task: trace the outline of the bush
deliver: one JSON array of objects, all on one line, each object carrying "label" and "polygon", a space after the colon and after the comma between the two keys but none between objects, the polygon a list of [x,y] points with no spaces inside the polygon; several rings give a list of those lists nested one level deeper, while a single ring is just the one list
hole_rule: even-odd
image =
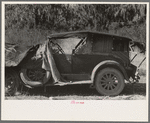
[{"label": "bush", "polygon": [[50,31],[46,30],[30,29],[25,28],[23,29],[10,29],[5,32],[5,42],[15,44],[21,45],[25,47],[26,47],[38,44],[39,43],[41,43],[46,40],[47,37],[50,33]]}]

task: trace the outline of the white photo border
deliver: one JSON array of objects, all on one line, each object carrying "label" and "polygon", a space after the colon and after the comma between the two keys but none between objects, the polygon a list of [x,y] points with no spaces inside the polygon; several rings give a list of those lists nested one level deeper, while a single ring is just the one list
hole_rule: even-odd
[{"label": "white photo border", "polygon": [[[5,44],[5,4],[69,4],[69,3],[73,4],[74,2],[68,1],[70,2],[41,2],[35,1],[31,2],[17,1],[6,2],[8,1],[1,3],[2,9],[1,16],[2,14],[1,25],[2,25],[1,30],[2,34],[1,45],[1,96],[1,120],[5,120],[24,121],[140,121],[148,121],[148,111],[149,91],[148,86],[149,88],[149,2],[75,2],[75,5],[76,4],[80,3],[81,4],[146,4],[147,6],[147,23],[146,34],[147,44],[146,49],[147,47],[147,57],[146,62],[147,70],[146,76],[147,74],[146,83],[147,81],[146,90],[146,100],[131,100],[127,101],[123,100],[101,100],[84,100],[84,101],[84,105],[74,105],[70,104],[72,100],[16,100],[5,100],[4,92],[5,72],[5,54],[4,50]],[[79,100],[79,101],[83,101],[83,100]]]}]

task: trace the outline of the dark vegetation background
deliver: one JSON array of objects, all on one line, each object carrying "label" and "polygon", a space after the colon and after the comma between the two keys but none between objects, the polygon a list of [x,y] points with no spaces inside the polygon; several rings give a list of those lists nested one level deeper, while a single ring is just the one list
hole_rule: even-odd
[{"label": "dark vegetation background", "polygon": [[25,48],[36,44],[44,41],[51,33],[71,31],[84,30],[91,30],[111,33],[129,37],[136,41],[142,42],[146,42],[146,4],[5,4],[5,41],[10,43],[17,44]]}]

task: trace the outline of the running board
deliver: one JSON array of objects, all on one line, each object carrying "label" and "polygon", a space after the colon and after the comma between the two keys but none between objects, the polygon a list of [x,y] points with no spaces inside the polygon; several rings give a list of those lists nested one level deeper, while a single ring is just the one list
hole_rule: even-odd
[{"label": "running board", "polygon": [[92,84],[91,80],[86,80],[84,81],[71,82],[64,82],[53,84],[47,84],[44,86],[52,86],[59,85],[60,86],[69,85],[82,84]]}]

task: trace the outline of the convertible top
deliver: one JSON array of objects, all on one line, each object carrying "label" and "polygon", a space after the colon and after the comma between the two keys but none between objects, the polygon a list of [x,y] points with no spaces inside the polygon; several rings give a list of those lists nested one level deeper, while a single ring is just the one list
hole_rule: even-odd
[{"label": "convertible top", "polygon": [[[42,46],[42,44],[37,44],[36,46],[32,46],[28,48],[23,48],[16,44],[12,44],[8,43],[5,42],[5,66],[9,67],[12,66],[16,66],[23,60],[26,55],[30,51],[31,47],[33,49],[37,49],[34,47],[38,46]],[[129,38],[121,36],[109,34],[108,33],[104,33],[92,31],[71,31],[73,32],[69,32],[59,33],[51,34],[49,38],[56,39],[54,38],[59,39],[61,39],[75,37],[85,37],[92,34],[99,35],[103,35],[112,36],[114,38],[118,38],[122,40],[129,41],[131,41],[135,44],[131,46],[136,46],[143,50],[144,51],[146,50],[145,46],[146,45],[140,42],[133,41]],[[43,45],[47,46],[44,42]],[[49,40],[45,41],[48,42],[49,42]]]},{"label": "convertible top", "polygon": [[123,40],[132,41],[132,39],[125,37],[117,35],[107,33],[95,31],[73,31],[69,32],[59,33],[52,34],[48,37],[51,38],[55,38],[59,39],[62,38],[60,39],[65,38],[69,38],[77,36],[80,37],[86,36],[90,34],[105,35],[110,36],[115,38],[119,38]]}]

